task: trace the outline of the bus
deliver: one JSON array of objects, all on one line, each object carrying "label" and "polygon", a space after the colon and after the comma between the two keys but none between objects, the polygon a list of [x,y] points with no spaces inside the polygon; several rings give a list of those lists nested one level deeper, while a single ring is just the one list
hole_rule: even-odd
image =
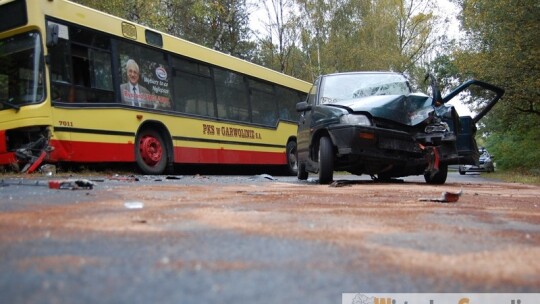
[{"label": "bus", "polygon": [[298,114],[295,109],[296,103],[304,99],[312,84],[234,57],[66,0],[0,0],[0,122],[0,167],[12,166],[21,172],[34,173],[42,164],[97,163],[127,162],[136,164],[143,174],[162,174],[171,171],[176,164],[276,165],[296,175],[296,138]]}]

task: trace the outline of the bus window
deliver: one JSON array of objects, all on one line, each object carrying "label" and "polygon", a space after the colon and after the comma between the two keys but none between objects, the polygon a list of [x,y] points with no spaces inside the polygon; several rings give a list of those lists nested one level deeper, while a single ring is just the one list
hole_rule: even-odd
[{"label": "bus window", "polygon": [[271,126],[275,126],[277,121],[277,107],[276,98],[274,93],[273,86],[256,80],[251,79],[249,80],[250,90],[250,94],[252,114],[252,122],[255,123]]},{"label": "bus window", "polygon": [[51,78],[53,86],[52,91],[52,95],[53,101],[62,102],[70,102],[85,103],[90,102],[109,103],[114,101],[113,85],[110,49],[110,39],[106,36],[81,27],[60,25],[65,32],[60,37],[58,44],[50,49],[50,62]]},{"label": "bus window", "polygon": [[89,60],[91,64],[90,68],[91,72],[90,77],[93,89],[94,88],[105,90],[113,91],[112,71],[111,64],[111,57],[110,53],[89,49]]},{"label": "bus window", "polygon": [[221,118],[246,122],[250,122],[249,107],[247,89],[242,75],[219,68],[214,68],[214,78],[216,90],[218,118]]},{"label": "bus window", "polygon": [[166,54],[159,51],[129,43],[119,41],[118,45],[119,57],[119,69],[118,73],[121,80],[120,88],[121,102],[128,105],[157,109],[171,109],[169,78],[169,69],[166,58]]},{"label": "bus window", "polygon": [[53,82],[58,82],[71,83],[71,61],[69,58],[69,45],[67,40],[59,39],[58,44],[54,47],[53,51],[49,51],[50,71],[50,77]]},{"label": "bus window", "polygon": [[282,87],[278,87],[276,89],[279,108],[279,118],[283,120],[293,121],[298,122],[299,114],[296,110],[296,104],[301,101],[305,101],[305,95],[300,94],[296,91]]},{"label": "bus window", "polygon": [[88,87],[90,87],[90,66],[88,58],[88,49],[85,47],[77,45],[72,45],[71,50],[73,70],[73,84]]},{"label": "bus window", "polygon": [[173,66],[175,70],[173,82],[174,88],[174,98],[175,110],[191,114],[215,117],[215,100],[213,92],[213,83],[209,73],[209,67],[204,65],[177,58],[173,58]]},{"label": "bus window", "polygon": [[41,40],[39,34],[35,32],[29,32],[0,40],[0,96],[3,102],[0,106],[0,110],[8,108],[17,108],[22,105],[41,102],[44,98],[43,67]]}]

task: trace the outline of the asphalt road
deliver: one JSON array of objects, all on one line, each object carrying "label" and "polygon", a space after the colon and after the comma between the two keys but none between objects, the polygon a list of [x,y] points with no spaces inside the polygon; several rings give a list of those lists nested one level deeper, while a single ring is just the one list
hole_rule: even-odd
[{"label": "asphalt road", "polygon": [[[424,185],[422,177],[413,177],[387,184],[376,183],[366,178],[336,176],[344,183],[338,187],[318,185],[314,179],[299,181],[294,177],[262,175],[252,176],[207,176],[195,175],[173,176],[76,176],[69,179],[90,179],[96,184],[92,189],[67,190],[49,189],[47,181],[64,177],[8,177],[0,185],[0,303],[339,303],[343,292],[540,292],[540,278],[540,204],[536,199],[540,194],[540,187],[501,183],[474,174],[462,176],[451,172],[447,184],[439,187]],[[464,190],[464,194],[458,203],[419,202],[418,197],[438,197],[441,192]]]}]

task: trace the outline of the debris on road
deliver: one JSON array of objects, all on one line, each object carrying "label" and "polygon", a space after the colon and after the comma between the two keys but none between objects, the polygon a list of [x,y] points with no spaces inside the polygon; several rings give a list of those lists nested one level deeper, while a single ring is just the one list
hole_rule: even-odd
[{"label": "debris on road", "polygon": [[337,181],[333,181],[329,186],[330,187],[339,187],[350,186],[353,184],[348,181],[336,180]]},{"label": "debris on road", "polygon": [[278,180],[272,176],[268,174],[261,174],[259,175],[255,175],[254,177],[250,178],[251,180],[260,179],[265,179],[274,181]]},{"label": "debris on road", "polygon": [[56,174],[56,166],[51,164],[44,164],[39,168],[39,172],[40,172],[45,176],[52,176]]},{"label": "debris on road", "polygon": [[109,177],[110,180],[119,181],[128,181],[130,182],[139,181],[139,178],[133,175],[127,176],[121,176],[117,174],[114,175]]},{"label": "debris on road", "polygon": [[50,189],[61,189],[76,190],[87,189],[92,190],[95,184],[95,183],[89,180],[83,179],[79,179],[77,180],[53,180],[48,182],[48,185]]},{"label": "debris on road", "polygon": [[124,207],[128,209],[141,209],[145,206],[144,205],[142,202],[134,201],[129,201],[131,202],[126,202],[124,203]]},{"label": "debris on road", "polygon": [[75,180],[55,180],[45,181],[41,180],[33,181],[22,180],[18,181],[10,181],[0,180],[0,186],[4,187],[5,186],[13,185],[18,186],[42,186],[47,187],[51,189],[74,190],[79,190],[86,189],[91,190],[95,185],[95,183],[89,180],[83,179],[79,179]]},{"label": "debris on road", "polygon": [[441,197],[437,198],[419,198],[419,201],[426,201],[435,202],[450,203],[457,202],[462,194],[463,193],[463,189],[462,189],[458,192],[442,192]]}]

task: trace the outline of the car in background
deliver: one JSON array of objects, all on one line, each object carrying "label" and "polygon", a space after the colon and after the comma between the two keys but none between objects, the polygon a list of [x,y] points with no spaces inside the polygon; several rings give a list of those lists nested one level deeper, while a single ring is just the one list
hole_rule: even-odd
[{"label": "car in background", "polygon": [[484,148],[480,148],[479,151],[480,155],[478,165],[460,165],[458,170],[461,175],[464,175],[469,172],[485,172],[490,173],[495,171],[494,157]]},{"label": "car in background", "polygon": [[[318,174],[320,184],[328,184],[333,182],[333,171],[346,171],[356,175],[368,174],[374,179],[386,181],[396,177],[415,175],[423,175],[426,182],[430,184],[445,184],[449,165],[468,164],[477,164],[479,156],[478,148],[475,140],[476,124],[496,103],[504,93],[503,89],[478,80],[469,80],[456,88],[443,98],[432,75],[427,75],[426,80],[430,79],[431,95],[413,92],[406,77],[400,73],[388,72],[351,72],[322,75],[314,83],[306,100],[297,104],[296,109],[301,115],[298,123],[297,144],[298,178],[305,181],[310,173]],[[448,102],[473,85],[488,92],[482,95],[487,106],[473,118],[469,116],[459,116],[456,110]]]}]

